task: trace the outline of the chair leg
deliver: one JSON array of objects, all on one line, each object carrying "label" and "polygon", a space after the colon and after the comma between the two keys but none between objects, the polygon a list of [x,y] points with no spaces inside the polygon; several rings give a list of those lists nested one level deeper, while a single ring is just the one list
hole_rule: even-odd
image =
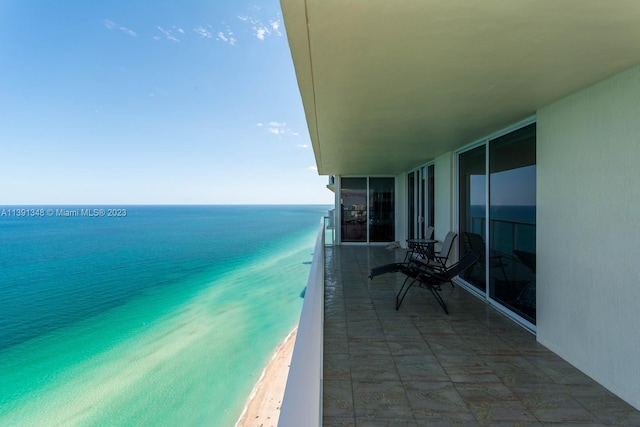
[{"label": "chair leg", "polygon": [[398,310],[404,299],[411,286],[412,286],[415,281],[415,279],[409,282],[409,276],[407,276],[396,297],[396,302],[395,307],[396,311]]},{"label": "chair leg", "polygon": [[444,301],[438,291],[434,286],[429,286],[429,289],[441,307],[442,307],[446,314],[449,314],[447,307]]},{"label": "chair leg", "polygon": [[[446,271],[447,267],[446,265],[446,261],[442,263],[441,272],[442,272]],[[452,280],[453,279],[449,279],[448,281],[452,288],[455,288],[455,286]]]},{"label": "chair leg", "polygon": [[[437,258],[436,258],[439,264],[441,264],[437,267],[440,273],[443,273],[447,268],[446,263],[446,259],[444,262]],[[452,288],[455,288],[455,286],[451,278],[448,281]]]}]

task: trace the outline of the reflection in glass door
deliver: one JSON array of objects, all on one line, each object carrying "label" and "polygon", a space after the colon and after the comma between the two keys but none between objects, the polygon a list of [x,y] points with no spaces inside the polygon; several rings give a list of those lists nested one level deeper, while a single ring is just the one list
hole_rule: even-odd
[{"label": "reflection in glass door", "polygon": [[535,284],[536,232],[536,125],[532,124],[489,142],[489,162],[490,214],[489,231],[490,257],[488,262],[495,267],[490,269],[489,296],[493,299],[535,325],[536,313],[536,288]]},{"label": "reflection in glass door", "polygon": [[[434,227],[435,207],[435,170],[434,164],[427,166],[427,174],[426,178],[428,191],[426,190],[425,200],[427,201],[427,217],[426,226],[430,227]],[[425,237],[429,238],[432,236],[427,236]]]},{"label": "reflection in glass door", "polygon": [[459,233],[461,237],[460,256],[472,249],[482,256],[477,263],[463,274],[463,279],[483,295],[525,321],[535,325],[536,318],[536,128],[535,123],[494,139],[490,139],[487,143],[460,154],[458,158],[459,184]]},{"label": "reflection in glass door", "polygon": [[407,177],[408,181],[407,185],[408,191],[407,199],[408,201],[408,231],[407,238],[424,238],[425,235],[424,208],[424,193],[425,189],[424,180],[423,168],[420,168],[409,173]]},{"label": "reflection in glass door", "polygon": [[342,178],[340,190],[341,208],[341,240],[345,242],[367,242],[367,178]]},{"label": "reflection in glass door", "polygon": [[395,211],[394,204],[395,182],[394,178],[372,178],[369,178],[369,242],[390,242],[394,240],[395,236]]},{"label": "reflection in glass door", "polygon": [[341,209],[341,242],[392,242],[395,238],[395,179],[391,177],[369,178],[363,177],[359,178],[355,177],[350,178],[342,177],[340,191]]},{"label": "reflection in glass door", "polygon": [[408,237],[412,238],[416,237],[416,214],[415,191],[415,172],[410,172],[407,177],[407,186],[408,190],[407,199],[407,210],[408,216],[407,220],[408,228]]},{"label": "reflection in glass door", "polygon": [[461,237],[459,246],[460,258],[469,250],[474,250],[481,255],[479,262],[465,272],[463,278],[469,283],[481,291],[484,296],[486,292],[485,232],[486,220],[486,163],[485,146],[483,145],[459,155],[459,233]]},{"label": "reflection in glass door", "polygon": [[[434,220],[434,164],[414,170],[408,173],[407,178],[407,212],[408,216],[407,221],[407,238],[432,238],[433,234]],[[431,234],[427,235],[430,230]]]}]

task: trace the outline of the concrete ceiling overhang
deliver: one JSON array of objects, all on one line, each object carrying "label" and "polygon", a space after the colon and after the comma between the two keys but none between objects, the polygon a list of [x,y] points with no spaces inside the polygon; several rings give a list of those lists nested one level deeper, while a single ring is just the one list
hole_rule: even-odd
[{"label": "concrete ceiling overhang", "polygon": [[635,0],[344,0],[281,0],[286,29],[319,174],[397,174],[533,115],[538,109],[603,79],[640,63],[640,1]]}]

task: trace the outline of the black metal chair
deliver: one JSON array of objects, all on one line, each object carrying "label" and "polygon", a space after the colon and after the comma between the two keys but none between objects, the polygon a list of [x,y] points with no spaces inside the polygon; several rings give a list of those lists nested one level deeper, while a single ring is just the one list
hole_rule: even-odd
[{"label": "black metal chair", "polygon": [[437,268],[442,270],[446,269],[446,265],[448,261],[453,244],[454,241],[457,236],[457,234],[451,231],[447,233],[447,234],[439,251],[435,251],[434,256],[434,261],[438,264],[435,264]]},{"label": "black metal chair", "polygon": [[395,309],[398,310],[410,288],[415,285],[429,290],[447,315],[449,314],[448,309],[440,294],[442,284],[449,282],[454,278],[478,262],[480,255],[474,251],[470,251],[458,262],[442,271],[437,271],[426,266],[420,263],[411,263],[407,266],[401,267],[395,271],[400,271],[407,275],[407,277],[400,289],[396,297],[396,302]]},{"label": "black metal chair", "polygon": [[[416,260],[423,263],[428,267],[432,268],[440,272],[446,271],[447,264],[453,245],[454,240],[457,236],[457,234],[451,231],[447,233],[447,234],[439,251],[434,251],[431,258],[425,262],[424,260]],[[453,288],[454,286],[453,281],[449,281]]]}]

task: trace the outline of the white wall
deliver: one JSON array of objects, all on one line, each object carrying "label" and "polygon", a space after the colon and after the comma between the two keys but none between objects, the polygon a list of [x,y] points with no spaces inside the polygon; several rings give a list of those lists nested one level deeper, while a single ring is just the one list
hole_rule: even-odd
[{"label": "white wall", "polygon": [[[453,216],[453,153],[449,152],[434,159],[434,179],[435,183],[434,198],[434,221],[435,231],[434,238],[440,241],[443,241],[447,233],[453,230],[454,225]],[[452,257],[458,251],[452,249]]]},{"label": "white wall", "polygon": [[640,66],[606,80],[546,107],[538,112],[537,141],[537,338],[542,343],[640,410]]}]

